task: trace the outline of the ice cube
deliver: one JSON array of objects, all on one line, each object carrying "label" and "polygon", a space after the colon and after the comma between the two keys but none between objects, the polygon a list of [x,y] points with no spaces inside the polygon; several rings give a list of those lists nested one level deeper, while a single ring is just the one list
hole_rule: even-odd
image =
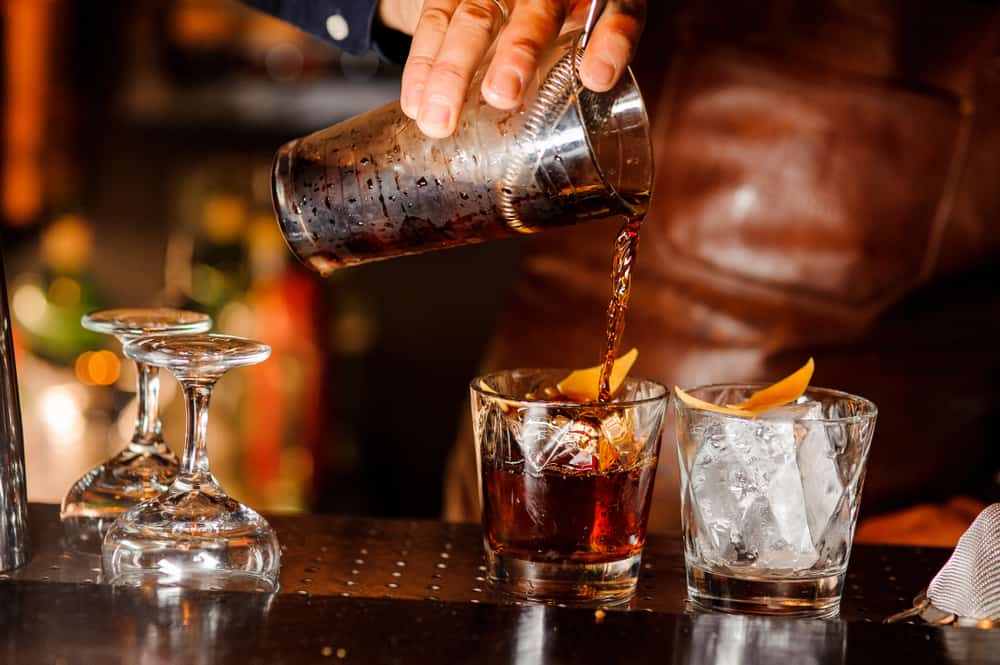
[{"label": "ice cube", "polygon": [[758,415],[757,420],[782,421],[793,421],[797,420],[822,418],[822,406],[817,402],[802,402],[800,403],[794,403],[772,408],[765,411]]},{"label": "ice cube", "polygon": [[632,410],[614,411],[602,419],[601,426],[602,442],[598,449],[602,470],[618,462],[626,466],[631,466],[640,460],[642,452],[643,441],[637,440],[635,429],[635,423]]},{"label": "ice cube", "polygon": [[[796,436],[798,444],[797,459],[805,500],[807,518],[813,542],[818,548],[842,498],[844,490],[836,460],[836,450],[828,435],[827,424],[820,421],[802,423],[796,427]],[[822,410],[818,409],[815,418],[822,418]]]},{"label": "ice cube", "polygon": [[477,440],[481,442],[483,459],[512,461],[518,458],[519,447],[517,440],[517,433],[520,427],[519,418],[506,412],[503,406],[489,403],[481,406],[477,412],[477,417],[474,422]]},{"label": "ice cube", "polygon": [[606,440],[617,448],[624,449],[629,447],[633,440],[633,427],[630,410],[612,413],[601,421],[601,431]]},{"label": "ice cube", "polygon": [[819,402],[804,400],[800,402],[769,410],[762,417],[772,420],[795,420],[794,431],[796,443],[796,461],[801,480],[807,521],[813,544],[818,547],[830,520],[837,508],[843,493],[843,489],[836,462],[834,445],[828,438],[827,425],[822,422],[824,414],[822,406]]},{"label": "ice cube", "polygon": [[699,546],[708,559],[724,565],[742,565],[780,569],[809,567],[817,560],[817,554],[810,533],[802,484],[797,463],[794,415],[786,411],[767,418],[724,418],[708,425],[703,433],[703,443],[696,456],[692,471],[692,491],[705,528]]},{"label": "ice cube", "polygon": [[537,472],[550,467],[561,467],[573,470],[592,469],[595,465],[594,459],[600,437],[600,431],[595,425],[587,421],[575,420],[562,415],[555,415],[543,407],[530,407],[523,412],[518,435],[518,442],[529,470]]}]

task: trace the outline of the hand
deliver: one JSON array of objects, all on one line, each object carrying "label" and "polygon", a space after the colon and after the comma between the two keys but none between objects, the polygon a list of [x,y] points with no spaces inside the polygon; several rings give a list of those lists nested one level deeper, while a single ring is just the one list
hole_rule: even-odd
[{"label": "hand", "polygon": [[[403,73],[401,99],[402,110],[430,137],[443,138],[453,132],[472,77],[479,68],[493,42],[497,41],[496,51],[482,84],[482,94],[489,104],[500,109],[513,109],[521,103],[525,84],[533,78],[540,55],[546,45],[552,42],[567,23],[584,23],[590,0],[381,0],[379,12],[385,26],[413,34],[411,50]],[[581,80],[586,87],[597,92],[607,91],[615,85],[630,61],[642,30],[645,17],[646,0],[609,0],[590,38],[580,69]],[[504,26],[501,5],[509,9],[510,17]]]}]

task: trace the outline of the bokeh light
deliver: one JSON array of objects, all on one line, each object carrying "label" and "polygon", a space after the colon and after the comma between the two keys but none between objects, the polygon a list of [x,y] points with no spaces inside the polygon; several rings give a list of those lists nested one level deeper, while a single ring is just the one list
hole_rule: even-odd
[{"label": "bokeh light", "polygon": [[85,402],[76,387],[71,385],[56,385],[47,387],[43,390],[37,403],[38,414],[48,436],[49,441],[61,446],[76,444],[83,436],[86,426],[83,410]]},{"label": "bokeh light", "polygon": [[13,309],[16,317],[22,324],[30,328],[40,325],[45,318],[48,305],[45,295],[41,288],[33,283],[24,283],[15,289],[12,300]]},{"label": "bokeh light", "polygon": [[121,371],[121,363],[115,354],[106,350],[101,350],[95,352],[89,351],[79,355],[75,363],[75,373],[78,379],[86,385],[93,385],[104,386],[111,385],[117,381]]}]

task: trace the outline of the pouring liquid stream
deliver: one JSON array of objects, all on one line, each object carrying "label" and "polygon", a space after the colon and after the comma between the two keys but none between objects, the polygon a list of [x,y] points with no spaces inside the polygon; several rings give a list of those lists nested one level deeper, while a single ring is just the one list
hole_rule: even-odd
[{"label": "pouring liquid stream", "polygon": [[641,206],[640,211],[627,216],[615,240],[612,273],[612,293],[607,311],[604,354],[602,359],[598,395],[598,402],[605,403],[611,400],[611,375],[618,352],[625,325],[625,317],[630,293],[632,272],[638,246],[639,232],[645,216],[645,206]]}]

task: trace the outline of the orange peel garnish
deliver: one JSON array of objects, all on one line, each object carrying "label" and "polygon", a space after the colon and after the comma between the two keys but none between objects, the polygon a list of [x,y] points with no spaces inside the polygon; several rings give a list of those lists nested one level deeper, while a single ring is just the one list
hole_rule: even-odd
[{"label": "orange peel garnish", "polygon": [[730,406],[719,405],[702,400],[695,397],[675,386],[674,389],[676,395],[684,404],[690,407],[714,412],[729,415],[744,417],[752,417],[756,414],[747,410]]},{"label": "orange peel garnish", "polygon": [[808,387],[814,372],[814,360],[810,357],[803,367],[777,382],[765,388],[754,393],[744,402],[730,406],[734,408],[741,409],[757,413],[793,402],[803,395]]},{"label": "orange peel garnish", "polygon": [[674,391],[678,398],[689,407],[730,415],[744,417],[753,417],[766,411],[795,401],[804,394],[808,387],[814,372],[814,361],[811,357],[803,367],[775,383],[754,393],[745,402],[729,405],[718,405],[698,399],[675,386]]},{"label": "orange peel garnish", "polygon": [[[584,402],[598,401],[601,365],[588,368],[575,370],[556,385],[558,391],[563,395],[575,401]],[[638,350],[633,348],[615,360],[610,377],[610,387],[611,395],[615,393],[621,385],[638,356]]]}]

